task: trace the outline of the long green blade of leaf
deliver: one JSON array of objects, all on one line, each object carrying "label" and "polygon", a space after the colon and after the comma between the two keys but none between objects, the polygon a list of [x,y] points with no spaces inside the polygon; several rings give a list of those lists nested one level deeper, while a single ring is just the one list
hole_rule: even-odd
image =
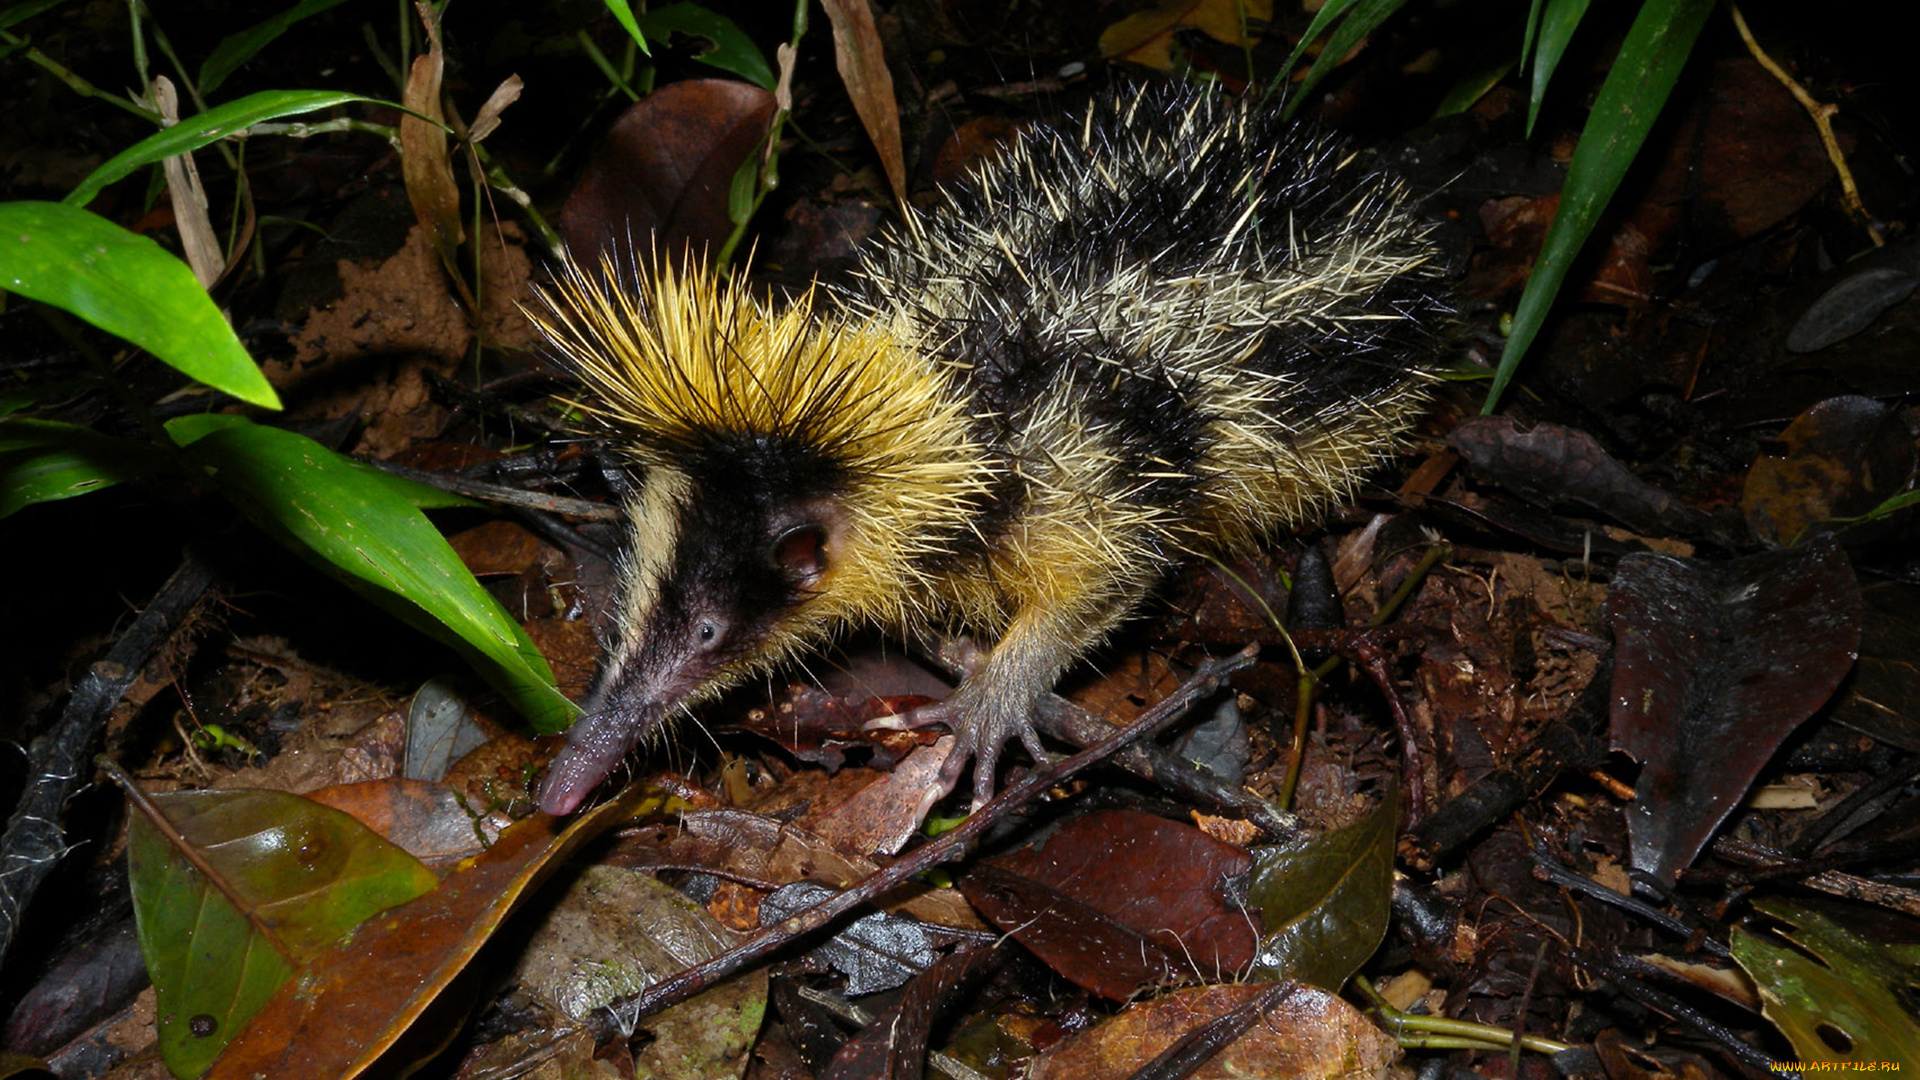
[{"label": "long green blade of leaf", "polygon": [[645,33],[638,23],[628,0],[603,0],[603,4],[636,43],[641,53],[650,56],[650,48]]},{"label": "long green blade of leaf", "polygon": [[198,89],[203,98],[210,97],[228,76],[281,36],[296,23],[337,6],[346,0],[301,0],[297,4],[252,26],[223,38],[201,66]]},{"label": "long green blade of leaf", "polygon": [[376,100],[339,91],[262,91],[190,117],[139,142],[111,158],[88,176],[62,201],[68,206],[84,207],[105,187],[141,168],[199,148],[263,122],[354,102],[370,102]]},{"label": "long green blade of leaf", "polygon": [[185,449],[190,460],[208,469],[230,499],[256,523],[300,554],[317,557],[322,566],[400,618],[460,651],[539,731],[557,731],[567,726],[576,710],[555,688],[551,671],[524,631],[470,574],[441,534],[389,477],[375,475],[303,435],[247,423],[204,433]]},{"label": "long green blade of leaf", "polygon": [[189,268],[154,242],[77,207],[55,203],[24,201],[0,204],[0,287],[64,310],[149,352],[188,376],[249,403],[279,409],[277,395]]},{"label": "long green blade of leaf", "polygon": [[1543,242],[1541,254],[1525,289],[1483,410],[1491,414],[1529,346],[1538,333],[1572,263],[1625,174],[1666,101],[1714,4],[1714,0],[1646,0],[1628,33],[1596,101],[1570,165],[1557,212]]},{"label": "long green blade of leaf", "polygon": [[1530,138],[1551,79],[1574,33],[1588,9],[1590,0],[1548,0],[1544,10],[1540,30],[1536,41],[1537,53],[1533,66],[1533,75],[1526,130]]},{"label": "long green blade of leaf", "polygon": [[20,418],[0,421],[0,518],[4,518],[29,505],[81,495],[157,470],[165,464],[164,452],[147,443],[102,435],[82,426],[43,420]]},{"label": "long green blade of leaf", "polygon": [[1301,103],[1307,100],[1311,91],[1353,48],[1404,4],[1406,0],[1357,0],[1347,14],[1331,32],[1320,53],[1285,108],[1286,114],[1291,115]]}]

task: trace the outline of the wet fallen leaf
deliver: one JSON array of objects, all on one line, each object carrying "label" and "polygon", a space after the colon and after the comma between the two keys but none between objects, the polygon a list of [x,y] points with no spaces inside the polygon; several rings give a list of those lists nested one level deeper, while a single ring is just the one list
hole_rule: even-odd
[{"label": "wet fallen leaf", "polygon": [[352,934],[313,959],[285,983],[248,1026],[212,1064],[207,1080],[245,1080],[261,1074],[281,1080],[348,1079],[368,1070],[422,1016],[512,912],[579,847],[611,825],[630,817],[652,792],[636,784],[610,802],[566,822],[538,814],[507,828],[490,850],[445,879],[437,889],[360,925]]},{"label": "wet fallen leaf", "polygon": [[198,1076],[296,970],[370,916],[433,889],[438,879],[416,860],[343,813],[290,794],[269,791],[177,792],[133,801],[142,810],[129,823],[129,874],[142,949],[156,992],[158,1040],[170,1070],[182,1077]]},{"label": "wet fallen leaf", "polygon": [[1105,996],[1123,999],[1143,984],[1187,977],[1212,978],[1240,970],[1254,954],[1253,916],[1234,898],[1253,862],[1244,850],[1214,840],[1191,826],[1144,813],[1113,810],[1089,814],[1052,833],[1043,844],[996,859],[963,879],[962,891],[988,917],[1069,980]]},{"label": "wet fallen leaf", "polygon": [[1861,595],[1851,567],[1837,544],[1825,539],[1807,548],[1761,554],[1722,564],[1638,554],[1621,559],[1607,603],[1616,649],[1610,720],[1613,745],[1643,764],[1628,819],[1632,866],[1671,884],[1741,799],[1782,741],[1828,699],[1852,665],[1860,639]]},{"label": "wet fallen leaf", "polygon": [[1368,817],[1338,830],[1256,850],[1249,901],[1261,911],[1266,932],[1254,962],[1265,977],[1290,979],[1336,989],[1379,948],[1389,921],[1399,803],[1397,795],[1386,799]]},{"label": "wet fallen leaf", "polygon": [[[899,987],[936,961],[936,944],[926,924],[882,911],[860,916],[815,948],[809,956],[847,977],[845,992],[851,998]],[[761,904],[758,915],[761,927],[772,927],[784,919],[829,898],[835,891],[813,882],[796,882],[773,892]]]},{"label": "wet fallen leaf", "polygon": [[1634,475],[1586,432],[1552,423],[1540,423],[1523,432],[1512,418],[1488,416],[1465,420],[1449,436],[1448,441],[1478,473],[1485,474],[1508,490],[1544,507],[1569,505],[1602,513],[1637,531],[1657,535],[1699,533],[1711,528],[1708,516]]}]

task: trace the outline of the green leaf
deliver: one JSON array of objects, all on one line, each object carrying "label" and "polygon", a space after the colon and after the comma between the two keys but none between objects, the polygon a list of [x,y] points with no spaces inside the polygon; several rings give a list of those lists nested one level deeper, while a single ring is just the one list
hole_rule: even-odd
[{"label": "green leaf", "polygon": [[[1299,87],[1292,93],[1284,111],[1289,116],[1307,99],[1311,91],[1353,48],[1404,4],[1407,0],[1356,0],[1352,3],[1340,5],[1344,15],[1333,29]],[[1328,4],[1310,26],[1308,33],[1282,70],[1289,70],[1304,45],[1313,39],[1320,26],[1327,22],[1328,11],[1336,5]]]},{"label": "green leaf", "polygon": [[712,43],[694,57],[705,64],[737,75],[768,91],[775,90],[777,80],[759,48],[732,20],[707,8],[691,2],[677,2],[647,11],[640,23],[641,30],[651,39],[662,40],[675,32]]},{"label": "green leaf", "polygon": [[27,0],[0,10],[0,30],[5,30],[61,5],[66,0]]},{"label": "green leaf", "polygon": [[1536,41],[1537,53],[1533,65],[1533,77],[1526,129],[1527,136],[1531,137],[1537,116],[1553,74],[1573,35],[1588,9],[1590,0],[1548,0]]},{"label": "green leaf", "polygon": [[1399,802],[1397,793],[1389,797],[1367,818],[1341,829],[1276,846],[1256,849],[1249,900],[1262,911],[1265,935],[1253,964],[1260,978],[1291,979],[1335,990],[1377,950],[1388,926]]},{"label": "green leaf", "polygon": [[1524,291],[1482,413],[1491,414],[1529,346],[1538,333],[1570,267],[1637,154],[1672,89],[1714,4],[1714,0],[1646,0],[1624,41],[1599,94],[1571,162],[1557,212],[1543,242],[1541,253]]},{"label": "green leaf", "polygon": [[335,91],[261,91],[180,121],[139,142],[99,166],[62,201],[67,206],[82,207],[92,201],[104,187],[144,167],[199,148],[265,121],[310,112],[352,102],[374,102],[365,96]]},{"label": "green leaf", "polygon": [[187,266],[153,242],[77,207],[45,202],[24,201],[0,204],[0,287],[64,310],[149,352],[188,376],[249,403],[275,409],[281,406],[273,389]]},{"label": "green leaf", "polygon": [[1735,926],[1730,941],[1733,957],[1753,980],[1761,996],[1763,1014],[1787,1036],[1800,1060],[1835,1062],[1920,1062],[1920,1018],[1913,1003],[1920,1000],[1920,970],[1895,958],[1883,945],[1866,940],[1819,912],[1780,900],[1761,900],[1754,903],[1755,909],[1788,925],[1777,938]]},{"label": "green leaf", "polygon": [[[385,471],[373,465],[348,457],[340,458],[375,482],[384,485],[418,509],[470,508],[482,505],[471,499]],[[210,434],[232,428],[252,425],[252,421],[238,415],[209,413],[184,416],[167,421],[164,426],[177,445],[184,447]]]},{"label": "green leaf", "polygon": [[82,495],[165,467],[165,452],[146,442],[104,436],[83,426],[50,421],[19,418],[0,421],[0,518],[4,518],[29,505]]},{"label": "green leaf", "polygon": [[446,541],[401,489],[409,482],[373,472],[296,433],[248,423],[202,433],[185,449],[189,460],[206,468],[230,499],[258,525],[297,552],[317,556],[324,568],[406,622],[454,647],[541,732],[564,730],[577,710],[554,687],[551,671],[522,629],[474,579]]},{"label": "green leaf", "polygon": [[651,56],[646,34],[638,23],[628,0],[603,0],[604,5],[636,43],[641,53],[645,55]]},{"label": "green leaf", "polygon": [[414,858],[341,812],[280,791],[181,792],[154,796],[146,808],[164,817],[164,826],[139,812],[129,820],[129,874],[139,939],[155,989],[158,1039],[164,1060],[176,1077],[197,1077],[293,972],[370,916],[433,890],[438,879]]},{"label": "green leaf", "polygon": [[337,6],[345,0],[301,0],[295,6],[245,29],[223,38],[201,66],[198,89],[202,98],[210,97],[226,78],[286,32],[293,24]]}]

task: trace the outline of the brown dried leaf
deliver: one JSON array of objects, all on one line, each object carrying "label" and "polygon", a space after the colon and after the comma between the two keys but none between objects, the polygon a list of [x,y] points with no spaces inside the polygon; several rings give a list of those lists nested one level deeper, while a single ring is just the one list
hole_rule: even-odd
[{"label": "brown dried leaf", "polygon": [[402,172],[411,205],[447,271],[457,281],[456,251],[465,238],[459,210],[459,193],[453,175],[440,98],[444,64],[437,13],[426,2],[416,4],[427,32],[429,50],[414,60],[403,95],[403,104],[413,113],[403,115],[400,122]]},{"label": "brown dried leaf", "polygon": [[878,152],[897,205],[907,206],[906,176],[897,100],[869,0],[823,0],[833,31],[837,67],[858,114]]},{"label": "brown dried leaf", "polygon": [[1780,435],[1786,454],[1760,456],[1750,468],[1742,497],[1742,509],[1756,536],[1783,544],[1793,543],[1806,529],[1828,519],[1861,515],[1908,486],[1915,469],[1914,437],[1899,413],[1879,401],[1863,396],[1839,396],[1817,403],[1795,419]]}]

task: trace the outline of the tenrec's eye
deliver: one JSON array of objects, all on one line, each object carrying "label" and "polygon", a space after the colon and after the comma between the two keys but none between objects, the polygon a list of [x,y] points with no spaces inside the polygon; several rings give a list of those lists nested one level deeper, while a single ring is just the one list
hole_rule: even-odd
[{"label": "tenrec's eye", "polygon": [[718,635],[718,629],[712,622],[702,622],[698,629],[698,634],[699,638],[702,643],[711,643]]}]

